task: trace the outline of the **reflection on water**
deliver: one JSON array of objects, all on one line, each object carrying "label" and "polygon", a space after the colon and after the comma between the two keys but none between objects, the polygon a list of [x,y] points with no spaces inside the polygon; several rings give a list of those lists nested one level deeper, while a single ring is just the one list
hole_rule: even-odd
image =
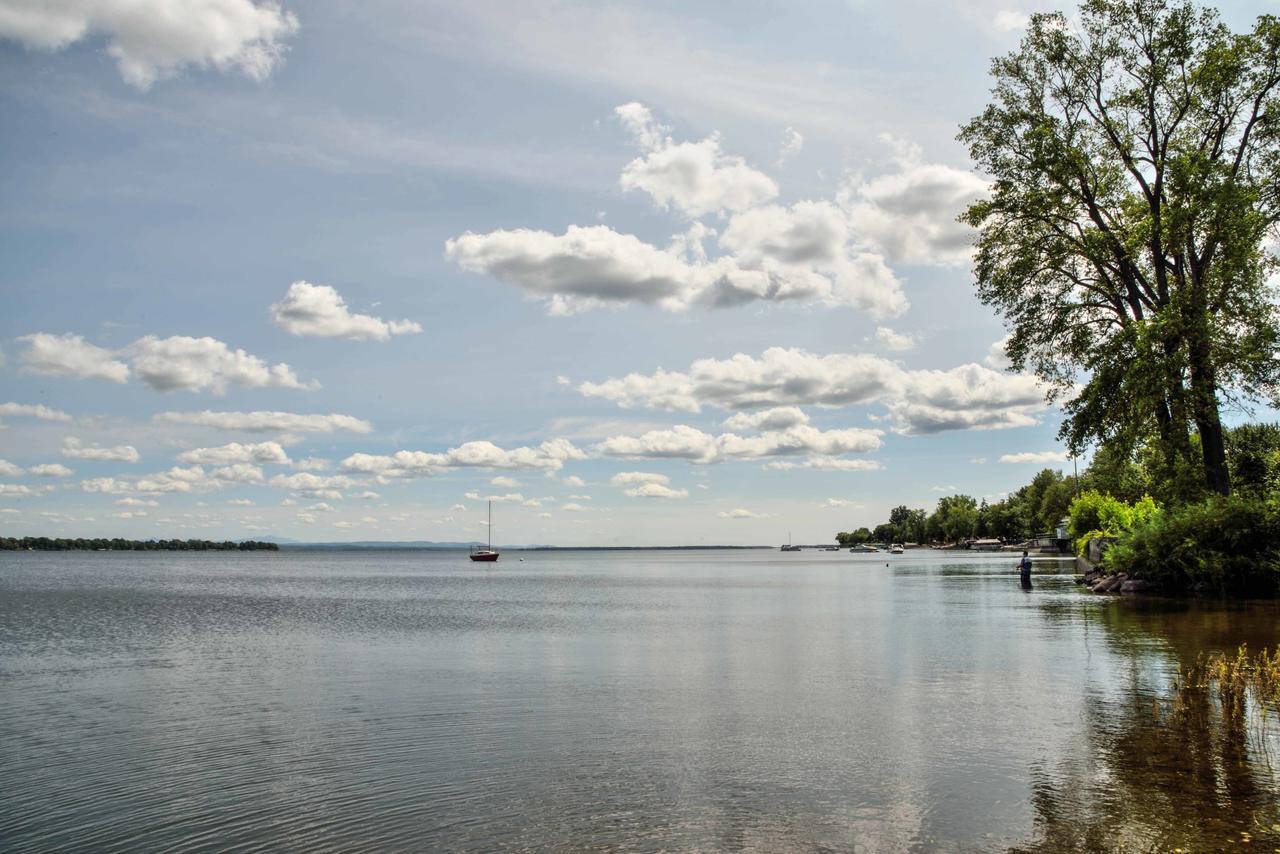
[{"label": "reflection on water", "polygon": [[841,553],[528,553],[525,561],[477,569],[452,553],[287,553],[239,555],[20,554],[0,556],[0,848],[19,850],[367,849],[1038,850],[1215,850],[1231,840],[1277,845],[1277,728],[1223,727],[1219,707],[1208,693],[1173,703],[1170,685],[1179,668],[1204,650],[1275,646],[1280,615],[1274,605],[1222,606],[1094,597],[1074,587],[1069,562],[1038,562],[1034,592],[1021,592],[1009,558],[940,554],[862,557]]}]

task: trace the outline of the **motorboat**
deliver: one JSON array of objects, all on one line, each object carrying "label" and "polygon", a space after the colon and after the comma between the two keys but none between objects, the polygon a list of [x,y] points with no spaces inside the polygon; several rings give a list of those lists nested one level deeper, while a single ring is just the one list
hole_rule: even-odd
[{"label": "motorboat", "polygon": [[891,544],[890,551],[891,554],[904,554],[904,548],[902,544],[895,543]]}]

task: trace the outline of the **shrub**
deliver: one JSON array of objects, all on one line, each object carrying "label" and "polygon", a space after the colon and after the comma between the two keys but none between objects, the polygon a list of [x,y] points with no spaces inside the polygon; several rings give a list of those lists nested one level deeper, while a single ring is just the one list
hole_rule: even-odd
[{"label": "shrub", "polygon": [[1146,525],[1160,514],[1160,508],[1150,496],[1144,496],[1133,504],[1128,504],[1108,494],[1090,490],[1083,493],[1072,502],[1069,513],[1069,532],[1074,539],[1077,553],[1083,555],[1089,541],[1097,537],[1119,537],[1139,526]]},{"label": "shrub", "polygon": [[1280,595],[1280,507],[1274,502],[1243,496],[1220,497],[1157,514],[1135,528],[1107,551],[1107,568],[1149,581],[1167,593],[1189,592],[1242,597],[1275,597]]}]

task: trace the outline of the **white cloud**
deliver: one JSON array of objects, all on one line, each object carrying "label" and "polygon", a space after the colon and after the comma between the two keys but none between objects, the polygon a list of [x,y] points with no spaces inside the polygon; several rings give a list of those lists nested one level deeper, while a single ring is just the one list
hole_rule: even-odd
[{"label": "white cloud", "polygon": [[208,476],[200,466],[185,468],[175,466],[164,472],[128,478],[102,477],[80,481],[82,490],[89,493],[118,494],[152,494],[205,492],[221,488],[223,483]]},{"label": "white cloud", "polygon": [[631,472],[621,472],[611,476],[610,483],[616,487],[623,487],[646,484],[669,484],[670,478],[666,475],[655,473],[633,471]]},{"label": "white cloud", "polygon": [[11,497],[28,497],[46,494],[52,490],[53,486],[31,487],[19,484],[8,484],[0,483],[0,496]]},{"label": "white cloud", "polygon": [[115,505],[140,507],[144,506],[155,507],[159,506],[159,502],[153,499],[141,499],[130,497],[115,500]]},{"label": "white cloud", "polygon": [[876,341],[885,348],[892,351],[904,351],[912,349],[916,343],[916,337],[910,334],[897,332],[887,327],[876,327]]},{"label": "white cloud", "polygon": [[320,471],[328,469],[331,465],[331,461],[327,459],[315,457],[310,457],[296,460],[291,463],[296,470],[303,471]]},{"label": "white cloud", "polygon": [[625,490],[624,494],[631,497],[671,499],[676,498],[684,498],[688,496],[688,491],[684,489],[674,489],[659,483],[645,483],[638,486]]},{"label": "white cloud", "polygon": [[222,341],[209,337],[174,336],[163,339],[147,336],[137,340],[127,349],[134,372],[150,387],[161,392],[180,390],[197,391],[208,389],[220,396],[230,384],[250,388],[275,387],[298,389],[311,389],[319,387],[316,383],[304,384],[298,379],[289,365],[282,363],[271,365],[241,349],[232,350]]},{"label": "white cloud", "polygon": [[177,461],[188,464],[225,465],[245,463],[288,465],[290,460],[280,443],[270,441],[254,444],[230,443],[220,447],[198,448],[180,453],[177,457]]},{"label": "white cloud", "polygon": [[6,460],[0,459],[0,477],[6,477],[15,478],[24,475],[24,470],[20,467],[13,464]]},{"label": "white cloud", "polygon": [[250,499],[245,499],[228,499],[226,503],[232,506],[254,506],[254,502]]},{"label": "white cloud", "polygon": [[43,405],[20,404],[13,402],[0,403],[0,417],[32,417],[40,420],[62,422],[68,422],[73,419],[69,414]]},{"label": "white cloud", "polygon": [[765,518],[766,514],[761,514],[742,508],[736,508],[731,510],[718,512],[718,517],[726,519],[750,519]]},{"label": "white cloud", "polygon": [[1020,31],[1026,28],[1029,23],[1029,16],[1022,12],[1010,10],[1001,10],[996,13],[991,24],[995,30],[1002,33],[1011,33]]},{"label": "white cloud", "polygon": [[752,413],[738,413],[723,421],[725,428],[738,431],[781,430],[809,423],[809,417],[798,407],[789,406],[780,406]]},{"label": "white cloud", "polygon": [[287,475],[280,474],[272,477],[269,481],[270,485],[317,497],[340,497],[339,491],[358,485],[357,481],[343,475],[322,476],[304,472]]},{"label": "white cloud", "polygon": [[588,508],[576,503],[565,503],[560,509],[565,512],[585,512]]},{"label": "white cloud", "polygon": [[1024,452],[1000,455],[999,461],[1003,463],[1042,463],[1065,462],[1071,458],[1066,451],[1045,451],[1043,452]]},{"label": "white cloud", "polygon": [[552,518],[552,514],[549,512],[544,512],[537,514],[537,518],[544,518],[548,519]]},{"label": "white cloud", "polygon": [[217,480],[238,483],[264,483],[264,474],[261,466],[240,462],[213,469],[209,475]]},{"label": "white cloud", "polygon": [[73,470],[63,465],[55,463],[43,464],[28,467],[27,473],[34,476],[43,477],[62,478],[72,476]]},{"label": "white cloud", "polygon": [[[318,388],[317,383],[303,384],[285,363],[271,365],[241,349],[232,350],[225,343],[209,337],[174,336],[162,339],[146,335],[119,351],[108,350],[86,342],[79,336],[36,333],[19,338],[28,345],[21,357],[24,370],[35,373],[80,379],[97,378],[124,384],[132,372],[154,390],[165,392],[181,389],[193,391],[208,389],[221,395],[230,384],[248,387],[282,387],[300,389]],[[132,367],[118,360],[117,356],[128,358]]]},{"label": "white cloud", "polygon": [[771,461],[761,466],[766,470],[787,470],[808,469],[828,471],[855,472],[880,470],[884,467],[878,462],[873,460],[820,457],[810,457],[802,461],[786,460]]},{"label": "white cloud", "polygon": [[606,398],[625,408],[636,406],[697,412],[705,405],[734,409],[804,405],[839,407],[878,402],[887,406],[899,433],[920,434],[959,429],[992,429],[1031,425],[1046,405],[1042,387],[1033,376],[1003,374],[972,363],[947,370],[906,370],[894,362],[871,354],[834,354],[819,356],[799,349],[770,348],[757,358],[740,353],[726,360],[706,359],[696,360],[685,373],[660,370],[650,375],[632,374],[598,383],[584,382],[577,387],[584,396]]},{"label": "white cloud", "polygon": [[24,370],[38,374],[79,379],[103,379],[118,383],[128,382],[129,368],[124,362],[116,360],[114,352],[86,342],[81,336],[72,334],[58,335],[46,333],[37,333],[17,338],[27,344],[27,348],[19,357]]},{"label": "white cloud", "polygon": [[505,476],[496,476],[489,481],[491,485],[504,488],[516,488],[522,485],[521,483],[513,478]]},{"label": "white cloud", "polygon": [[256,432],[301,433],[309,432],[326,433],[342,430],[363,434],[372,432],[373,426],[367,421],[343,414],[299,414],[275,411],[231,412],[218,412],[206,410],[199,412],[165,412],[155,415],[153,419],[157,422],[211,427],[217,429],[231,431]]},{"label": "white cloud", "polygon": [[787,127],[784,132],[777,159],[777,165],[781,166],[788,160],[800,153],[804,144],[804,137],[800,132],[791,127]]},{"label": "white cloud", "polygon": [[61,451],[62,456],[69,458],[100,461],[137,462],[140,458],[137,449],[129,445],[123,445],[108,447],[102,447],[95,444],[91,446],[84,446],[81,440],[75,437],[65,437]]},{"label": "white cloud", "polygon": [[719,136],[714,134],[697,142],[676,142],[663,134],[667,129],[656,124],[647,108],[631,102],[614,110],[623,124],[634,135],[645,153],[624,166],[619,182],[623,190],[640,190],[650,195],[660,208],[674,210],[690,218],[712,213],[743,210],[776,197],[779,186],[768,176],[750,167],[742,157],[724,154],[721,150]]},{"label": "white cloud", "polygon": [[752,436],[742,436],[735,433],[712,435],[687,425],[677,425],[671,429],[650,431],[637,436],[617,436],[605,440],[596,446],[597,451],[606,456],[636,459],[683,459],[692,463],[707,464],[736,459],[750,459],[807,454],[833,456],[877,450],[881,446],[880,431],[857,428],[822,431],[807,425],[800,425],[783,430],[768,431]]},{"label": "white cloud", "polygon": [[124,520],[147,517],[148,513],[145,511],[123,511],[112,514],[108,514],[113,518],[116,518]]},{"label": "white cloud", "polygon": [[340,294],[330,286],[312,284],[305,281],[298,281],[291,284],[283,300],[271,306],[272,317],[277,326],[291,335],[384,341],[395,335],[422,332],[422,327],[414,321],[387,321],[369,315],[352,314]]},{"label": "white cloud", "polygon": [[568,486],[575,487],[584,487],[587,485],[580,476],[573,475],[562,478],[562,482]]},{"label": "white cloud", "polygon": [[848,213],[852,228],[859,239],[883,254],[891,261],[912,264],[959,265],[970,261],[974,231],[955,220],[966,206],[989,194],[989,182],[973,173],[941,164],[924,162],[918,146],[885,135],[884,140],[894,148],[894,171],[869,180],[853,175],[843,186],[838,198]]},{"label": "white cloud", "polygon": [[286,49],[283,40],[298,30],[297,18],[272,1],[256,3],[251,0],[59,0],[55,2],[29,2],[25,0],[0,0],[0,36],[18,40],[33,48],[58,51],[84,39],[99,37],[106,39],[106,53],[114,59],[125,82],[145,91],[157,80],[171,77],[187,66],[239,72],[255,80],[264,80],[282,59]]},{"label": "white cloud", "polygon": [[1005,336],[991,344],[986,355],[983,360],[984,364],[993,369],[999,371],[1009,371],[1012,367],[1012,363],[1006,354],[1005,349],[1009,336]]},{"label": "white cloud", "polygon": [[465,493],[464,497],[472,501],[484,501],[496,503],[521,503],[525,501],[524,497],[521,493],[493,494],[483,496],[473,491]]},{"label": "white cloud", "polygon": [[777,186],[766,176],[721,153],[715,135],[697,143],[675,143],[664,136],[645,107],[631,103],[617,110],[620,118],[638,138],[647,153],[628,164],[621,177],[624,188],[638,188],[650,193],[661,205],[694,217],[716,212],[734,214],[718,243],[723,254],[710,259],[703,242],[717,233],[703,222],[693,222],[664,249],[603,225],[570,225],[562,234],[530,229],[499,230],[481,234],[468,232],[446,241],[445,256],[467,272],[486,273],[516,286],[533,298],[546,300],[550,313],[562,315],[595,308],[636,303],[682,312],[694,307],[732,307],[754,302],[810,302],[859,308],[877,318],[901,314],[908,306],[899,281],[881,256],[853,238],[846,209],[827,201],[802,201],[788,207],[764,204],[777,195]]},{"label": "white cloud", "polygon": [[830,508],[843,508],[848,507],[859,508],[864,505],[848,499],[832,498],[827,498],[823,506]]},{"label": "white cloud", "polygon": [[320,502],[311,505],[305,508],[305,511],[310,512],[337,512],[337,508],[325,502]]},{"label": "white cloud", "polygon": [[541,443],[537,448],[523,447],[505,450],[488,441],[472,441],[443,452],[399,451],[391,455],[353,454],[342,461],[341,470],[389,478],[430,476],[447,470],[463,468],[560,470],[566,460],[579,460],[585,458],[585,453],[565,439],[553,439]]},{"label": "white cloud", "polygon": [[380,494],[374,491],[363,491],[354,495],[355,498],[368,500],[372,500],[380,498]]}]

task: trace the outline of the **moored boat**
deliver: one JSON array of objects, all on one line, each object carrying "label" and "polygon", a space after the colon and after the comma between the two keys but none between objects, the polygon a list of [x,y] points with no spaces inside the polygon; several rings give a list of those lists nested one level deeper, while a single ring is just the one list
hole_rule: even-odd
[{"label": "moored boat", "polygon": [[469,554],[470,561],[478,562],[494,562],[498,560],[500,553],[492,547],[492,502],[490,501],[488,505],[488,545],[484,548],[478,548],[473,546]]}]

